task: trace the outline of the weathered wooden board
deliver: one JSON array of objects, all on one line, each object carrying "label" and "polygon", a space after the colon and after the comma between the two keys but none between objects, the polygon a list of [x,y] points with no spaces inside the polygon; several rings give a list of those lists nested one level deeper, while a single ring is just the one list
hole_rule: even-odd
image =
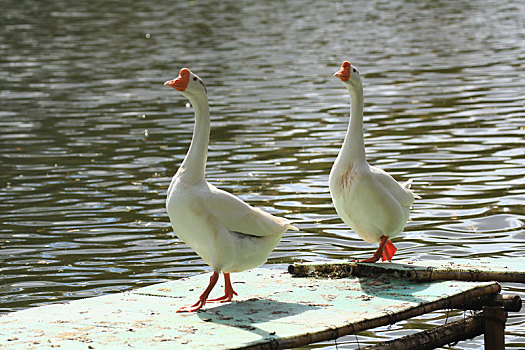
[{"label": "weathered wooden board", "polygon": [[391,263],[357,263],[345,261],[325,263],[316,263],[294,264],[289,267],[289,272],[298,277],[310,276],[315,277],[334,277],[338,278],[352,276],[362,277],[367,276],[376,276],[382,274],[387,274],[394,278],[422,281],[443,280],[482,281],[515,282],[525,283],[525,258],[481,258],[479,259],[470,259],[402,261]]},{"label": "weathered wooden board", "polygon": [[[329,339],[383,325],[464,302],[465,300],[500,292],[499,284],[492,282],[481,283],[449,281],[416,283],[407,281],[378,278],[353,278],[335,279],[295,278],[285,272],[266,269],[256,269],[232,275],[234,289],[240,294],[234,302],[219,304],[208,304],[199,313],[183,314],[174,312],[181,306],[193,303],[209,281],[209,273],[138,289],[133,291],[29,309],[0,316],[0,346],[9,349],[45,349],[49,348],[76,349],[124,348],[149,349],[173,349],[186,344],[192,349],[229,349],[250,347],[264,349],[296,346]],[[223,293],[219,285],[214,292],[217,296]]]}]

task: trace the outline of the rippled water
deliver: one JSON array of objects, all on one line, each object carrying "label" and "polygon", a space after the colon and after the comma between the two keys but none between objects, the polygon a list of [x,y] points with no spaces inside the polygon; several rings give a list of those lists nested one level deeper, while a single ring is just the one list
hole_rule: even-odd
[{"label": "rippled water", "polygon": [[[209,270],[198,256],[173,235],[164,207],[167,186],[190,144],[194,113],[182,96],[161,84],[185,66],[201,76],[208,88],[212,114],[212,131],[207,173],[209,181],[253,204],[295,221],[301,232],[288,232],[267,263],[274,265],[296,262],[368,257],[376,248],[360,239],[339,220],[331,202],[327,183],[329,171],[345,135],[349,110],[347,91],[331,75],[346,58],[360,69],[365,85],[365,137],[369,162],[385,169],[401,181],[413,178],[413,188],[423,199],[416,201],[405,235],[396,241],[398,259],[441,259],[458,257],[521,256],[525,253],[525,144],[525,4],[511,1],[430,1],[357,1],[346,4],[327,1],[246,2],[177,1],[136,3],[132,1],[5,1],[0,36],[0,167],[0,272],[0,311],[7,312],[34,306],[121,291]],[[462,317],[460,313],[442,311],[361,335],[338,339],[339,346],[357,347],[444,322],[448,316]],[[524,347],[525,316],[513,314],[507,324],[507,346]],[[454,345],[454,349],[479,348],[483,338]],[[504,290],[525,296],[525,285],[504,284]]]}]

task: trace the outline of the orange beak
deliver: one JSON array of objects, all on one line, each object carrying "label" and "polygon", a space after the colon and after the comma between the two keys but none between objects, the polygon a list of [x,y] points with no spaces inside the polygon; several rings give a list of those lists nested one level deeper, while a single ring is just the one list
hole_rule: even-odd
[{"label": "orange beak", "polygon": [[349,80],[350,78],[350,70],[351,66],[350,62],[346,61],[344,61],[339,71],[334,74],[334,76],[339,78],[341,81],[345,82]]},{"label": "orange beak", "polygon": [[164,86],[169,86],[177,90],[178,91],[185,91],[188,85],[189,79],[191,74],[190,70],[186,68],[182,68],[179,73],[179,76],[175,79],[164,82]]}]

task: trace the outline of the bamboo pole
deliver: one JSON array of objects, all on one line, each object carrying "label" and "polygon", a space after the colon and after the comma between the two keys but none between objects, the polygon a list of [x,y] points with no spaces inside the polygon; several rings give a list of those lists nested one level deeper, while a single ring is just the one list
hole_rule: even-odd
[{"label": "bamboo pole", "polygon": [[442,347],[448,344],[476,337],[483,334],[483,315],[479,315],[473,316],[444,325],[406,336],[400,338],[364,348],[368,350],[428,350]]},{"label": "bamboo pole", "polygon": [[345,335],[354,334],[366,330],[391,324],[440,309],[444,309],[453,308],[454,305],[463,304],[472,299],[476,299],[487,295],[499,293],[501,288],[499,284],[494,283],[489,285],[479,286],[459,294],[441,299],[428,303],[423,303],[413,308],[397,313],[387,313],[383,316],[371,319],[367,319],[338,328],[332,328],[318,332],[305,334],[290,338],[276,339],[270,342],[239,348],[238,349],[270,350],[292,348],[337,338]]},{"label": "bamboo pole", "polygon": [[288,266],[288,271],[296,277],[316,277],[335,278],[376,276],[379,274],[388,274],[393,278],[419,281],[448,280],[474,281],[485,282],[489,281],[508,282],[518,282],[525,283],[525,273],[521,272],[507,272],[485,271],[474,269],[457,269],[442,267],[419,267],[414,265],[398,264],[385,264],[342,262],[340,263],[306,264],[296,264]]},{"label": "bamboo pole", "polygon": [[484,297],[477,299],[470,300],[465,304],[460,305],[456,305],[455,308],[465,310],[482,310],[484,306],[503,306],[505,311],[518,312],[521,310],[522,304],[522,300],[519,295],[509,294],[497,294]]}]

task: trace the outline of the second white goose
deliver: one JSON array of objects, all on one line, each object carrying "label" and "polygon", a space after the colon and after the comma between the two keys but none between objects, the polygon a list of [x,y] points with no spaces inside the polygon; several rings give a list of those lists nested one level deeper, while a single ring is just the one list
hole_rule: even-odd
[{"label": "second white goose", "polygon": [[330,172],[329,185],[333,203],[340,218],[366,242],[375,243],[379,242],[379,247],[371,258],[361,260],[357,262],[375,262],[380,259],[390,261],[397,250],[391,239],[401,234],[409,217],[410,207],[417,196],[410,189],[410,181],[401,185],[383,170],[368,164],[366,157],[363,136],[363,86],[358,70],[345,60],[338,72],[333,75],[339,78],[348,91],[351,105],[350,121],[343,144]]}]

